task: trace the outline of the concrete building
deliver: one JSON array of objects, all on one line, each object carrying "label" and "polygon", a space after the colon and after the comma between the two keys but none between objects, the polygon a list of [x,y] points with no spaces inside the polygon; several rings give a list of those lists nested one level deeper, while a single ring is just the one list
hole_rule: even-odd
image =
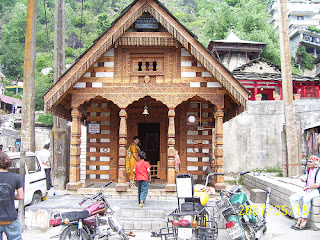
[{"label": "concrete building", "polygon": [[[288,0],[287,3],[288,20],[290,43],[290,48],[291,56],[296,59],[296,54],[299,46],[302,45],[306,47],[306,51],[310,54],[312,54],[316,59],[319,55],[320,51],[320,33],[310,30],[310,27],[316,28],[320,28],[320,0]],[[271,18],[269,22],[273,25],[274,29],[278,31],[279,25],[278,3],[275,0],[270,3],[269,12]],[[309,76],[315,76],[319,73],[318,67],[310,71],[305,69],[304,75]]]},{"label": "concrete building", "polygon": [[[320,0],[287,0],[288,23],[289,27],[289,33],[296,29],[302,26],[310,26],[319,27],[319,23],[320,17],[319,13],[320,5]],[[275,27],[273,28],[278,30],[279,26],[278,4],[276,0],[273,0],[270,5],[269,9],[269,13],[271,16],[270,23]]]}]

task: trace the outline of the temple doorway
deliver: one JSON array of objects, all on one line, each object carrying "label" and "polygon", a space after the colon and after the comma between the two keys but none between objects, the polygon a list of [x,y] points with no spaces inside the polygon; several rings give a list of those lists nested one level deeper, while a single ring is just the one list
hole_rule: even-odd
[{"label": "temple doorway", "polygon": [[160,123],[139,123],[138,126],[138,136],[140,137],[141,145],[141,149],[146,152],[147,156],[147,161],[149,161],[150,165],[157,165],[157,164],[160,160]]}]

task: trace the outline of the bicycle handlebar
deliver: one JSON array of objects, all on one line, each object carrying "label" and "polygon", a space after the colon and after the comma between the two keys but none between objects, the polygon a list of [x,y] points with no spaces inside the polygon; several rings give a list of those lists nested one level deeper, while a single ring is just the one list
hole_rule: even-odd
[{"label": "bicycle handlebar", "polygon": [[207,177],[206,178],[205,186],[207,187],[209,178],[211,175],[216,176],[214,175],[221,176],[226,174],[224,173],[217,173],[213,172],[215,173],[209,173]]},{"label": "bicycle handlebar", "polygon": [[109,181],[109,182],[105,184],[100,188],[99,192],[92,196],[93,197],[88,197],[82,198],[84,199],[80,202],[79,203],[80,206],[85,202],[90,199],[90,200],[94,200],[95,199],[99,196],[101,195],[104,190],[104,188],[108,187],[112,182],[113,181]]},{"label": "bicycle handlebar", "polygon": [[246,171],[244,172],[240,172],[239,174],[240,176],[244,175],[248,173],[250,173],[250,171]]}]

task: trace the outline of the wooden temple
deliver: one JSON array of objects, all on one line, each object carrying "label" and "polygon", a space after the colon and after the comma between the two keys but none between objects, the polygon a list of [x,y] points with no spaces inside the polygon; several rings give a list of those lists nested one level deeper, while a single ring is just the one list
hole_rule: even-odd
[{"label": "wooden temple", "polygon": [[[66,189],[79,189],[82,185],[80,179],[80,146],[81,124],[85,124],[87,128],[85,175],[85,182],[104,182],[110,179],[117,183],[116,191],[126,191],[128,187],[125,170],[126,151],[134,136],[139,135],[142,143],[141,149],[147,152],[147,158],[153,169],[153,176],[166,185],[166,191],[175,191],[175,179],[176,173],[174,157],[177,150],[180,156],[179,173],[189,172],[194,175],[196,180],[201,181],[210,158],[215,157],[218,172],[224,172],[223,123],[244,111],[249,93],[209,51],[157,0],[135,0],[127,7],[106,32],[99,37],[94,43],[63,75],[44,97],[46,110],[72,122],[71,133],[70,174]],[[224,177],[218,176],[216,188],[224,188]]]}]

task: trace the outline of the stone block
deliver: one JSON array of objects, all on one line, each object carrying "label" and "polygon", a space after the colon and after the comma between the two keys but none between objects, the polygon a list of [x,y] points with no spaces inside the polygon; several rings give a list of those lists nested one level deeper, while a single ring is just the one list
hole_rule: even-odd
[{"label": "stone block", "polygon": [[154,217],[161,218],[165,218],[165,214],[164,210],[150,210],[148,213],[148,217]]},{"label": "stone block", "polygon": [[151,221],[142,221],[141,224],[141,230],[149,230],[150,232],[151,228]]},{"label": "stone block", "polygon": [[125,221],[124,224],[124,228],[127,230],[133,230],[134,228],[134,223],[131,221]]},{"label": "stone block", "polygon": [[134,217],[134,211],[133,213],[132,209],[121,209],[119,216],[119,217],[123,217],[132,218]]},{"label": "stone block", "polygon": [[317,223],[310,221],[310,228],[316,231],[319,231],[320,229],[320,223]]},{"label": "stone block", "polygon": [[141,221],[136,221],[132,224],[134,225],[134,229],[137,230],[141,230],[142,226],[141,225]]},{"label": "stone block", "polygon": [[312,205],[315,206],[319,206],[320,208],[320,197],[315,197],[317,198],[312,199]]},{"label": "stone block", "polygon": [[267,194],[266,191],[265,191],[261,189],[251,189],[250,192],[250,200],[255,203],[265,203]]},{"label": "stone block", "polygon": [[146,210],[134,210],[134,217],[137,218],[147,218],[148,216],[148,211]]}]

